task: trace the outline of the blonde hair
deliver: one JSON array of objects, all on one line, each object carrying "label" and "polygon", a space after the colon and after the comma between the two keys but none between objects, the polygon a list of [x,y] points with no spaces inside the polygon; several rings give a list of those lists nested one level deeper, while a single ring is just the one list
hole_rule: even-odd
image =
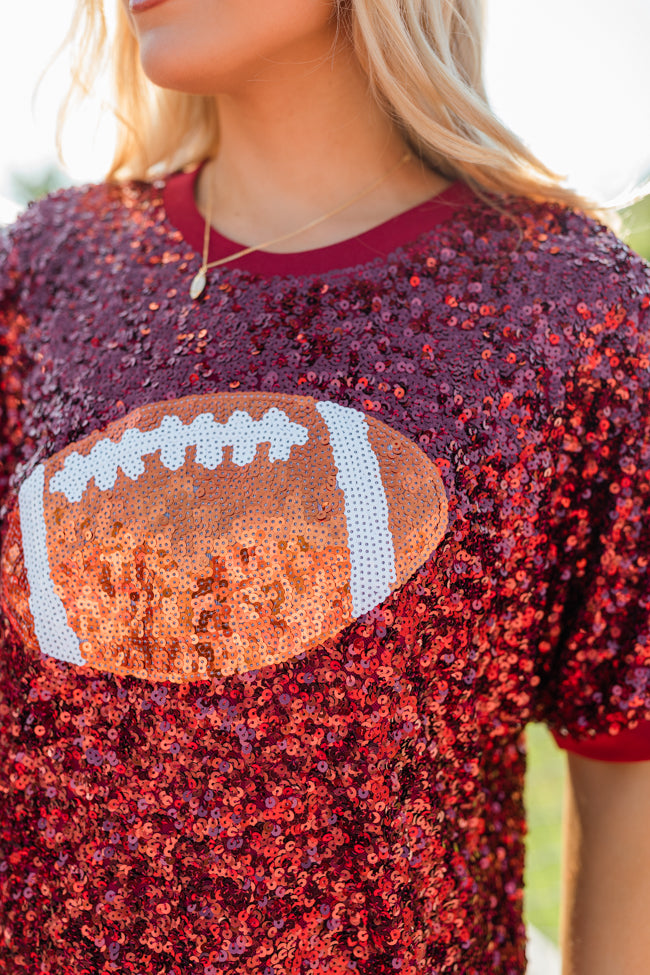
[{"label": "blonde hair", "polygon": [[[416,157],[448,179],[465,181],[482,200],[504,213],[502,196],[522,196],[538,202],[555,202],[577,209],[618,231],[621,222],[615,213],[560,183],[565,178],[546,167],[495,114],[489,105],[482,76],[484,0],[337,0],[338,28],[344,27],[367,76],[371,93],[392,119]],[[161,89],[149,81],[142,70],[137,42],[122,3],[117,0],[117,18],[113,35],[109,41],[103,0],[79,0],[66,42],[73,47],[73,82],[59,113],[57,141],[60,155],[62,129],[72,98],[89,94],[97,75],[106,62],[110,64],[115,102],[113,110],[119,122],[115,154],[105,179],[112,181],[150,178],[194,165],[218,151],[219,127],[216,99]]]}]

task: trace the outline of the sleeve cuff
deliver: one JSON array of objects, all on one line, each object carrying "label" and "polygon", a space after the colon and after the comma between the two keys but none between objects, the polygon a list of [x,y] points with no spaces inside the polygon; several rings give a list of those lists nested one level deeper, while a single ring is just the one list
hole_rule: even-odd
[{"label": "sleeve cuff", "polygon": [[650,720],[642,720],[634,729],[626,728],[622,729],[617,735],[606,732],[584,739],[577,739],[570,736],[564,736],[551,729],[554,739],[561,749],[589,758],[602,761],[617,762],[626,762],[650,760]]}]

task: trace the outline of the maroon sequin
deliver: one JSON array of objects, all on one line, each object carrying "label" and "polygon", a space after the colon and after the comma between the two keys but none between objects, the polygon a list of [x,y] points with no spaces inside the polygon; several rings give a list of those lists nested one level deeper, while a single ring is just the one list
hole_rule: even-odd
[{"label": "maroon sequin", "polygon": [[[0,666],[0,968],[9,975],[238,975],[523,974],[526,935],[522,924],[524,727],[530,720],[545,721],[560,738],[581,739],[631,728],[650,718],[650,366],[650,267],[612,234],[576,211],[517,199],[507,201],[524,232],[479,202],[458,203],[446,218],[384,257],[359,250],[359,263],[310,274],[265,274],[233,263],[211,271],[204,296],[192,303],[187,290],[201,258],[168,220],[159,183],[65,189],[28,209],[6,239],[0,264],[1,494],[5,575]],[[419,447],[439,468],[449,503],[449,528],[433,555],[385,601],[326,642],[278,665],[191,682],[154,681],[79,667],[26,648],[8,610],[27,581],[16,569],[6,531],[19,487],[39,462],[144,405],[191,395],[234,390],[274,392],[334,401],[374,417]]]}]

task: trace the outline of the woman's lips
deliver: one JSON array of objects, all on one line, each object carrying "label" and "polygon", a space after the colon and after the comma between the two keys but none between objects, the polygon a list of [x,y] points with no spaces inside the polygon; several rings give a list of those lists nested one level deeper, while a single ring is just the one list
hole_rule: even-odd
[{"label": "woman's lips", "polygon": [[165,2],[165,0],[129,0],[129,8],[131,12],[135,13],[144,11]]}]

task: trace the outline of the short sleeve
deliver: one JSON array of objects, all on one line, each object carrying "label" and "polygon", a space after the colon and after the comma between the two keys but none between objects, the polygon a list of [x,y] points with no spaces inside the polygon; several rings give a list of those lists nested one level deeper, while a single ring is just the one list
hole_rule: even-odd
[{"label": "short sleeve", "polygon": [[8,481],[11,472],[14,435],[12,419],[14,405],[11,374],[15,355],[16,310],[15,303],[16,255],[10,229],[3,227],[0,231],[0,506],[6,493]]},{"label": "short sleeve", "polygon": [[568,349],[563,394],[547,433],[553,461],[551,503],[555,533],[549,537],[549,562],[552,566],[545,634],[538,647],[537,674],[539,689],[537,720],[546,722],[559,745],[588,757],[612,760],[650,759],[650,266],[608,231],[584,263],[575,281],[575,324],[565,322],[561,333]]},{"label": "short sleeve", "polygon": [[24,306],[24,298],[30,292],[32,271],[29,259],[32,234],[31,212],[24,211],[15,223],[7,227],[0,227],[0,524],[5,512],[5,503],[11,476],[18,460],[17,448],[24,438],[20,415],[22,380],[24,368],[24,358],[21,339],[27,326],[27,316]]},{"label": "short sleeve", "polygon": [[122,205],[124,189],[121,184],[85,184],[56,190],[27,206],[10,226],[0,229],[0,526],[4,517],[13,475],[20,477],[20,465],[33,456],[36,448],[31,435],[30,421],[23,406],[23,391],[27,389],[26,377],[38,367],[44,373],[47,364],[37,365],[43,355],[40,337],[42,321],[47,319],[56,301],[70,261],[84,261],[83,237],[98,234],[98,222],[102,219],[114,219],[114,210]]}]

